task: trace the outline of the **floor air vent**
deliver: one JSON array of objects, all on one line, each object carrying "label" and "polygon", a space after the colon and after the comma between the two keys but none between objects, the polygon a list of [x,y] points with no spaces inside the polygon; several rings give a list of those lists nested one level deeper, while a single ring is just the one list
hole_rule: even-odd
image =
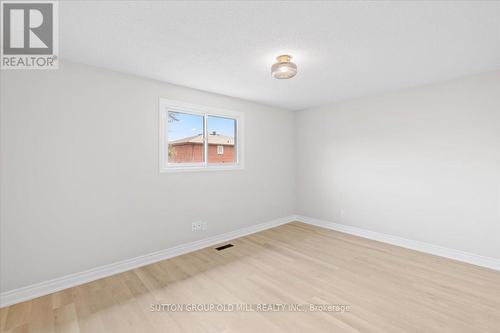
[{"label": "floor air vent", "polygon": [[217,251],[225,250],[226,249],[235,246],[232,244],[228,244],[215,248]]}]

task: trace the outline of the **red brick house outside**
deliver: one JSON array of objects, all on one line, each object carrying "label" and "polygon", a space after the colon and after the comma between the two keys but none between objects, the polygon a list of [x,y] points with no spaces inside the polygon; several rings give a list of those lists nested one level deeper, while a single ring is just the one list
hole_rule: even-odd
[{"label": "red brick house outside", "polygon": [[[200,163],[204,161],[203,156],[204,151],[203,146],[203,135],[198,135],[184,138],[169,142],[168,147],[168,155],[169,163]],[[235,163],[234,138],[213,132],[208,135],[208,163]]]}]

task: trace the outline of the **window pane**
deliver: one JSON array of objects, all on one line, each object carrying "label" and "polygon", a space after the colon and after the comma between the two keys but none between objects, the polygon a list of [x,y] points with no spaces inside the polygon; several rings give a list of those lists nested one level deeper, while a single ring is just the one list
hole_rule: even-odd
[{"label": "window pane", "polygon": [[207,122],[208,138],[208,163],[236,163],[235,139],[236,135],[236,120],[228,118],[212,116],[208,116]]},{"label": "window pane", "polygon": [[168,114],[168,149],[167,153],[169,163],[200,163],[204,162],[204,138],[203,131],[204,125],[203,116],[169,111]]}]

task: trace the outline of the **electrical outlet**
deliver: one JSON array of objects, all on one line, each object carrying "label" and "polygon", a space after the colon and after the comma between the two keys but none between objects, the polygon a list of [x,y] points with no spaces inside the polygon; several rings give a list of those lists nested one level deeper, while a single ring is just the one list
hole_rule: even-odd
[{"label": "electrical outlet", "polygon": [[192,232],[204,231],[207,230],[207,223],[204,221],[195,221],[197,222],[192,222]]},{"label": "electrical outlet", "polygon": [[192,222],[192,231],[194,232],[199,230],[199,226],[200,226],[199,222]]}]

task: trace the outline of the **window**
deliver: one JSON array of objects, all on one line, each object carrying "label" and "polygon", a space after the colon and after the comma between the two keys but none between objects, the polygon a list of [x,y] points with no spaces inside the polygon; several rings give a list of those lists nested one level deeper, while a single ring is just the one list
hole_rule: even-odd
[{"label": "window", "polygon": [[208,142],[208,164],[217,163],[235,163],[235,149],[234,151],[236,132],[236,120],[231,118],[216,116],[207,116]]},{"label": "window", "polygon": [[168,151],[167,151],[169,163],[173,163],[177,164],[181,163],[201,163],[204,161],[203,134],[204,121],[203,116],[178,112],[176,111],[168,111],[168,115],[167,119],[168,125]]},{"label": "window", "polygon": [[242,142],[243,114],[236,112],[186,104],[160,98],[160,172],[180,171],[219,170],[238,169],[243,167],[243,149]]}]

